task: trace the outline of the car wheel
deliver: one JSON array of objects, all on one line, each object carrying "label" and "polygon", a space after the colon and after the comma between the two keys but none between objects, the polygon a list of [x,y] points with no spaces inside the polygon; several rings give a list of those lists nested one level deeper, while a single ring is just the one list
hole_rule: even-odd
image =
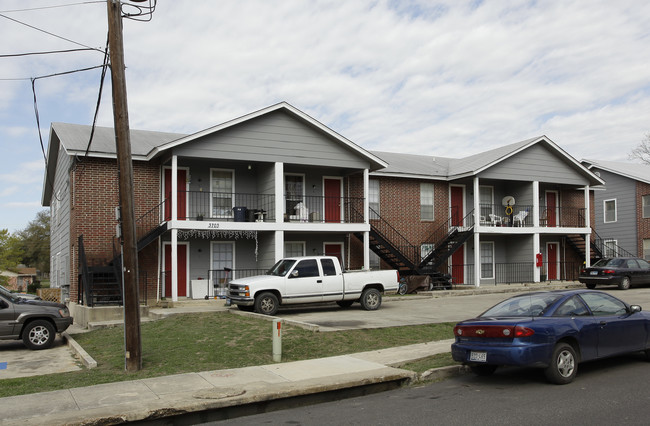
[{"label": "car wheel", "polygon": [[262,314],[274,316],[277,312],[279,307],[279,303],[277,297],[272,293],[268,292],[264,292],[258,296],[255,300],[255,312]]},{"label": "car wheel", "polygon": [[38,350],[50,348],[53,344],[56,334],[54,327],[51,323],[45,320],[37,320],[29,323],[22,332],[22,339],[26,347],[33,350]]},{"label": "car wheel", "polygon": [[400,282],[398,290],[398,294],[403,295],[404,295],[407,293],[408,289],[408,287],[406,283],[402,282]]},{"label": "car wheel", "polygon": [[496,365],[474,365],[470,366],[470,368],[473,373],[479,376],[488,376],[494,373],[496,370],[498,366]]},{"label": "car wheel", "polygon": [[546,377],[551,383],[558,384],[567,384],[574,380],[577,373],[577,360],[576,353],[573,347],[566,343],[558,343],[554,350],[550,365],[545,370]]},{"label": "car wheel", "polygon": [[339,307],[344,308],[349,308],[355,302],[352,300],[341,300],[336,302]]},{"label": "car wheel", "polygon": [[254,306],[237,305],[237,308],[242,311],[247,312],[253,312],[255,308]]},{"label": "car wheel", "polygon": [[586,287],[589,289],[594,289],[596,286],[596,284],[586,284]]},{"label": "car wheel", "polygon": [[381,294],[378,289],[372,288],[364,290],[361,296],[360,301],[362,308],[369,311],[373,310],[377,310],[381,305],[382,299]]},{"label": "car wheel", "polygon": [[630,288],[631,286],[631,282],[629,277],[626,276],[622,278],[621,281],[618,286],[620,290],[626,290]]}]

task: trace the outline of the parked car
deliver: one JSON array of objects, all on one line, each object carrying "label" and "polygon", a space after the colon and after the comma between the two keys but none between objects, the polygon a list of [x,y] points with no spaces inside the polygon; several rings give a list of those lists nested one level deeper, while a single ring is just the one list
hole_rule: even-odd
[{"label": "parked car", "polygon": [[0,340],[22,339],[26,347],[36,350],[49,348],[53,344],[57,332],[63,332],[73,323],[73,319],[70,315],[68,308],[63,304],[38,300],[29,300],[8,291],[0,287]]},{"label": "parked car", "polygon": [[1,285],[0,284],[0,288],[17,296],[19,296],[26,299],[39,300],[43,300],[38,295],[26,293],[17,292],[13,292]]},{"label": "parked car", "polygon": [[392,270],[343,272],[338,258],[331,256],[310,256],[281,259],[264,275],[232,280],[228,285],[228,299],[240,309],[268,315],[275,315],[281,305],[316,303],[332,301],[345,308],[349,307],[355,302],[359,302],[364,310],[377,310],[381,305],[383,292],[397,292],[400,278],[398,271]]},{"label": "parked car", "polygon": [[452,358],[467,365],[478,375],[489,375],[502,365],[515,366],[542,367],[549,382],[557,384],[567,384],[575,378],[580,362],[592,360],[634,352],[644,351],[646,358],[650,359],[650,313],[642,312],[641,306],[628,304],[604,292],[593,290],[580,289],[574,290],[528,293],[515,296],[501,302],[475,318],[458,323],[454,329],[455,341],[452,345]]},{"label": "parked car", "polygon": [[599,285],[618,285],[619,289],[624,290],[628,289],[633,285],[646,284],[650,284],[650,263],[642,259],[630,257],[614,257],[610,258],[603,258],[599,260],[592,266],[588,268],[582,268],[579,275],[579,282],[585,284],[587,288],[592,289]]}]

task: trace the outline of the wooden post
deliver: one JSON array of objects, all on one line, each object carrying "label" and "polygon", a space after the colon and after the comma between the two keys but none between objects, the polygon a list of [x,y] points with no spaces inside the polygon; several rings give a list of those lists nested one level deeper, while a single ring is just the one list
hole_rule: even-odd
[{"label": "wooden post", "polygon": [[119,178],[119,197],[121,213],[122,239],[122,258],[125,352],[125,369],[131,372],[140,370],[142,365],[138,277],[138,267],[133,188],[133,171],[129,127],[122,29],[121,6],[119,0],[107,0],[108,15],[109,45],[112,85],[113,107]]}]

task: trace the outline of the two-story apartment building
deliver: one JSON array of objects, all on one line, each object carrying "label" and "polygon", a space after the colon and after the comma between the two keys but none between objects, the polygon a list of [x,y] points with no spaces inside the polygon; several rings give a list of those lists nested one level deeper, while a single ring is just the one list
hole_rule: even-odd
[{"label": "two-story apartment building", "polygon": [[425,270],[427,265],[450,273],[454,282],[476,285],[498,283],[574,279],[583,263],[590,264],[591,222],[593,218],[590,200],[591,187],[603,185],[602,181],[546,137],[542,136],[459,159],[394,153],[374,152],[389,163],[388,167],[370,173],[369,190],[372,232],[377,228],[387,229],[389,223],[398,237],[393,238],[406,257],[411,257],[414,265]]},{"label": "two-story apartment building", "polygon": [[[226,280],[265,271],[283,256],[321,254],[336,255],[347,265],[344,249],[351,235],[369,233],[366,195],[369,172],[385,167],[386,163],[292,106],[281,103],[194,134],[185,135],[140,131],[131,131],[141,290],[141,298],[148,300],[213,296],[224,288]],[[110,300],[97,285],[115,273],[105,266],[119,260],[119,242],[116,238],[117,172],[113,128],[97,128],[90,142],[91,126],[54,123],[51,128],[47,171],[43,192],[43,205],[52,208],[51,247],[54,285],[70,284],[71,301],[90,305]],[[346,180],[357,175],[364,183],[358,193],[348,194]]]},{"label": "two-story apartment building", "polygon": [[[283,256],[320,254],[337,255],[346,268],[392,267],[408,274],[451,273],[454,283],[481,284],[572,279],[583,262],[589,263],[592,211],[589,192],[604,182],[544,136],[459,159],[397,153],[369,152],[287,103],[280,103],[190,135],[131,130],[131,134],[142,303],[220,295],[229,279],[261,273]],[[119,303],[121,296],[106,294],[119,268],[116,209],[118,202],[117,169],[113,128],[96,128],[91,142],[91,126],[55,123],[51,127],[42,203],[52,209],[51,239],[52,285],[69,287],[70,300],[78,304]]]},{"label": "two-story apartment building", "polygon": [[595,219],[594,228],[604,248],[604,256],[622,256],[629,255],[642,257],[650,261],[650,165],[622,162],[594,160],[582,160],[583,164],[606,182],[605,187],[595,193]]}]

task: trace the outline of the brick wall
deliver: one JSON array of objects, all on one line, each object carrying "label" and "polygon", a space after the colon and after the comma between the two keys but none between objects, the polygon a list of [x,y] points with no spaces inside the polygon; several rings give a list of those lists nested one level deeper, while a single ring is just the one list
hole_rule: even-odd
[{"label": "brick wall", "polygon": [[[382,177],[372,177],[379,181],[380,191],[380,216],[392,226],[412,244],[418,246],[426,242],[433,232],[449,220],[449,192],[447,183],[398,178]],[[422,221],[420,211],[420,182],[432,182],[434,186],[434,221]],[[360,268],[363,264],[363,243],[353,236],[350,240],[350,268]],[[363,178],[354,176],[348,179],[351,196],[363,196]],[[388,267],[382,261],[382,268]]]},{"label": "brick wall", "polygon": [[[87,158],[77,163],[70,173],[70,180],[72,184],[70,232],[71,236],[70,294],[71,300],[77,300],[78,290],[78,237],[83,234],[85,250],[89,265],[106,265],[114,257],[114,237],[116,233],[115,207],[119,205],[118,173],[116,160],[107,159]],[[133,162],[135,213],[136,219],[160,203],[160,166],[156,163]],[[157,260],[157,246],[139,255],[143,260],[143,266],[139,269],[155,276],[157,263],[150,260],[152,256]],[[119,248],[115,242],[115,249]],[[154,250],[153,254],[148,251]]]}]

